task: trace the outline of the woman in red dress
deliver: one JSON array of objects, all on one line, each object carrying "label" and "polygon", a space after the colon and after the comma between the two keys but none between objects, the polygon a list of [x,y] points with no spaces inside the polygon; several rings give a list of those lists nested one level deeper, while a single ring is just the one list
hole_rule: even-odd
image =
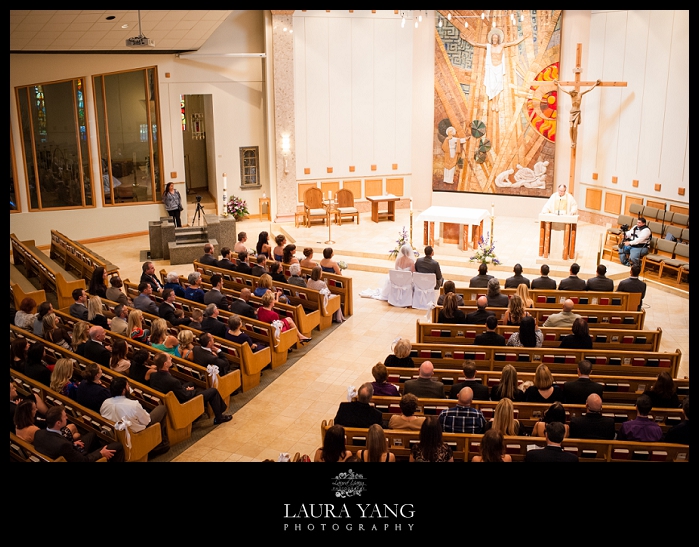
[{"label": "woman in red dress", "polygon": [[289,317],[281,319],[277,312],[272,309],[274,305],[275,301],[274,295],[271,291],[267,291],[262,297],[262,307],[258,308],[257,316],[260,321],[271,324],[275,321],[280,320],[282,323],[282,332],[292,329],[296,329],[298,339],[301,344],[307,344],[312,338],[303,336],[297,328],[293,320]]}]

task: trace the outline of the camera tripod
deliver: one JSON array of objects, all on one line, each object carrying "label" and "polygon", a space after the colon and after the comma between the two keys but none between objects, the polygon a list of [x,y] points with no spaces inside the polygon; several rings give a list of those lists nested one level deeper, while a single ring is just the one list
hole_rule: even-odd
[{"label": "camera tripod", "polygon": [[201,217],[204,210],[204,209],[200,201],[197,201],[195,212],[193,216],[192,225],[194,225],[195,221],[198,222],[198,225],[201,225]]}]

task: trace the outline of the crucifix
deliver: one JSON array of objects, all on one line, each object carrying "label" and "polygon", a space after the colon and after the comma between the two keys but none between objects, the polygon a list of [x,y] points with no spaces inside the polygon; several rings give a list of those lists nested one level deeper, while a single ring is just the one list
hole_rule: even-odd
[{"label": "crucifix", "polygon": [[[582,96],[598,86],[605,87],[627,87],[627,82],[605,82],[598,80],[594,82],[580,81],[582,49],[582,44],[578,43],[576,50],[576,65],[574,69],[575,77],[574,81],[555,82],[562,91],[570,95],[572,100],[570,115],[571,152],[570,169],[568,191],[572,194],[574,190],[575,168],[576,160],[577,129],[581,122],[581,106]],[[575,89],[569,91],[561,88],[561,86],[571,86]],[[581,92],[581,87],[589,87],[589,88]]]}]

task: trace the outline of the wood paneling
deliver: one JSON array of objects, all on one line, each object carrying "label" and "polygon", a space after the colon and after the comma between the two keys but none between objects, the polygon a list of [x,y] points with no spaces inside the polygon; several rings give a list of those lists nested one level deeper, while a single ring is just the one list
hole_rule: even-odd
[{"label": "wood paneling", "polygon": [[684,206],[676,205],[670,205],[670,211],[677,213],[690,215],[689,214],[689,208]]},{"label": "wood paneling", "polygon": [[327,198],[328,192],[329,191],[333,192],[333,196],[335,196],[340,188],[340,184],[339,181],[321,181],[321,191],[322,189],[324,199]]},{"label": "wood paneling", "polygon": [[370,196],[383,195],[383,179],[365,179],[365,196]]},{"label": "wood paneling", "polygon": [[586,189],[585,206],[588,209],[592,209],[597,211],[601,210],[602,200],[602,193],[601,189],[591,188]]},{"label": "wood paneling", "polygon": [[666,203],[664,202],[655,201],[650,199],[648,199],[646,203],[646,206],[653,207],[657,208],[661,210],[666,210]]},{"label": "wood paneling", "polygon": [[342,182],[342,187],[351,191],[353,195],[355,200],[362,198],[361,187],[361,180],[346,180]]},{"label": "wood paneling", "polygon": [[397,196],[404,196],[404,180],[401,176],[401,178],[386,178],[386,189],[387,193],[396,195]]},{"label": "wood paneling", "polygon": [[643,203],[643,199],[641,198],[634,197],[630,196],[626,196],[625,201],[624,210],[624,214],[632,216],[630,212],[630,205],[633,204],[637,204],[642,205]]},{"label": "wood paneling", "polygon": [[441,227],[442,231],[441,237],[444,243],[455,244],[459,243],[460,228],[460,224],[448,223],[442,223]]},{"label": "wood paneling", "polygon": [[303,203],[304,199],[304,195],[307,189],[312,188],[317,188],[317,184],[315,183],[300,183],[298,186],[298,201]]},{"label": "wood paneling", "polygon": [[617,193],[607,192],[605,196],[604,212],[613,214],[618,216],[621,212],[622,202],[622,195]]}]

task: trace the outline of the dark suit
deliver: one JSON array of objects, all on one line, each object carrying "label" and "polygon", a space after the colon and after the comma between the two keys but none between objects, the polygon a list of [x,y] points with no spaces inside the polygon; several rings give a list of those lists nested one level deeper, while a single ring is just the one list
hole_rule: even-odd
[{"label": "dark suit", "polygon": [[474,340],[474,345],[493,346],[505,346],[506,342],[504,336],[497,333],[493,331],[487,331],[483,333],[476,336]]},{"label": "dark suit", "polygon": [[[50,386],[51,377],[52,373],[43,362],[34,362],[30,363],[26,363],[21,372],[30,378],[43,384],[46,386]],[[12,430],[14,433],[14,426]]]},{"label": "dark suit", "polygon": [[505,282],[505,288],[517,288],[521,284],[525,284],[529,289],[530,285],[530,280],[525,277],[521,275],[514,275],[514,276],[507,278]]},{"label": "dark suit", "polygon": [[542,276],[531,281],[530,289],[534,289],[555,290],[557,285],[556,281],[547,276]]},{"label": "dark suit", "polygon": [[85,345],[84,356],[87,359],[96,362],[105,367],[109,367],[111,356],[111,352],[105,348],[102,344],[93,340],[88,340]]},{"label": "dark suit", "polygon": [[205,317],[201,323],[201,330],[218,337],[224,338],[227,331],[227,328],[225,324],[216,318],[210,317]]},{"label": "dark suit", "polygon": [[419,273],[434,273],[436,276],[436,282],[435,289],[439,289],[442,285],[443,281],[441,270],[439,263],[430,256],[425,256],[417,259],[415,263],[415,271]]},{"label": "dark suit", "polygon": [[178,379],[174,377],[167,371],[157,371],[150,376],[150,386],[154,389],[162,393],[167,393],[172,391],[180,403],[184,403],[201,394],[204,400],[204,404],[210,404],[217,421],[219,420],[226,409],[226,405],[218,392],[215,388],[186,390]]},{"label": "dark suit", "polygon": [[582,291],[586,290],[586,282],[582,279],[577,276],[572,275],[562,280],[559,284],[558,290],[577,291]]},{"label": "dark suit", "polygon": [[255,264],[251,269],[251,275],[258,277],[262,276],[264,273],[268,273],[265,267]]},{"label": "dark suit", "polygon": [[529,450],[524,458],[524,462],[542,462],[547,463],[570,462],[578,462],[579,460],[577,455],[563,451],[561,447],[549,445],[542,449],[537,449]]},{"label": "dark suit", "polygon": [[620,281],[617,287],[617,292],[640,293],[641,295],[641,302],[638,307],[638,311],[642,311],[642,301],[645,296],[646,290],[646,283],[637,278],[630,277],[626,279],[621,281]]},{"label": "dark suit", "polygon": [[100,409],[103,402],[111,397],[110,391],[103,385],[84,379],[78,386],[76,394],[76,398],[78,403],[98,413],[100,412]]},{"label": "dark suit", "polygon": [[158,316],[159,314],[158,306],[148,295],[140,294],[133,300],[133,304],[135,308],[147,313]]},{"label": "dark suit", "polygon": [[229,306],[227,297],[218,290],[212,289],[205,293],[204,298],[204,304],[215,304],[220,310],[229,311]]},{"label": "dark suit", "polygon": [[487,288],[489,280],[495,276],[489,275],[480,275],[480,274],[470,279],[469,288]]},{"label": "dark suit", "polygon": [[186,317],[177,318],[175,315],[175,308],[167,302],[162,302],[159,308],[159,316],[164,319],[169,323],[174,326],[181,325],[189,325],[192,318]]},{"label": "dark suit", "polygon": [[231,368],[239,368],[223,356],[219,354],[218,355],[206,349],[199,345],[195,345],[193,349],[193,362],[207,368],[208,365],[216,365],[219,369],[219,373],[223,375],[227,374]]},{"label": "dark suit", "polygon": [[229,311],[240,316],[244,316],[252,319],[256,319],[254,308],[241,298],[237,298],[231,303]]},{"label": "dark suit", "polygon": [[69,310],[71,316],[76,318],[80,320],[87,321],[88,313],[87,307],[84,305],[76,302],[71,304]]},{"label": "dark suit", "polygon": [[352,427],[367,428],[374,424],[382,425],[382,413],[377,409],[368,404],[357,401],[340,403],[337,413],[334,419],[334,424],[341,425],[347,427]]},{"label": "dark suit", "polygon": [[221,260],[217,261],[216,265],[220,268],[226,269],[228,270],[235,271],[236,269],[236,263],[235,263],[231,261],[227,258],[222,258]]},{"label": "dark suit", "polygon": [[404,395],[410,393],[414,394],[419,398],[445,398],[444,384],[440,381],[424,378],[417,378],[405,382],[403,393]]},{"label": "dark suit", "polygon": [[152,286],[153,292],[159,293],[163,288],[163,286],[157,278],[153,276],[143,273],[140,279],[140,283],[147,283]]},{"label": "dark suit", "polygon": [[576,380],[565,382],[563,389],[566,404],[585,404],[588,396],[593,393],[597,394],[601,397],[603,397],[603,387],[600,383],[595,382],[588,378],[579,378]]},{"label": "dark suit", "polygon": [[616,434],[614,420],[613,418],[604,416],[600,413],[594,413],[588,412],[584,415],[571,418],[570,427],[570,438],[613,440]]},{"label": "dark suit", "polygon": [[470,387],[473,392],[473,400],[486,401],[490,400],[488,387],[484,385],[479,381],[474,379],[470,379],[453,385],[450,392],[449,397],[451,399],[458,399],[458,393],[465,387]]},{"label": "dark suit", "polygon": [[466,315],[465,320],[465,324],[485,324],[488,316],[493,316],[496,314],[494,312],[488,311],[484,308],[480,308]]},{"label": "dark suit", "polygon": [[207,265],[213,266],[217,266],[218,262],[216,258],[211,254],[205,253],[199,260],[200,263]]},{"label": "dark suit", "polygon": [[[55,459],[62,456],[69,462],[77,462],[81,463],[94,462],[103,457],[99,449],[85,455],[73,445],[73,443],[64,437],[58,432],[46,430],[40,430],[36,432],[34,440],[34,447],[40,452],[51,458]],[[110,462],[119,462],[124,461],[124,453],[122,443],[115,442],[107,445],[108,449],[116,451]],[[94,433],[91,432],[83,435],[82,439],[86,447],[89,447],[92,442]]]},{"label": "dark suit", "polygon": [[614,281],[604,276],[595,276],[595,277],[588,279],[586,285],[586,291],[606,291],[610,292],[614,290]]},{"label": "dark suit", "polygon": [[236,271],[240,273],[248,275],[252,275],[252,271],[251,268],[248,263],[244,262],[240,262],[237,266]]}]

